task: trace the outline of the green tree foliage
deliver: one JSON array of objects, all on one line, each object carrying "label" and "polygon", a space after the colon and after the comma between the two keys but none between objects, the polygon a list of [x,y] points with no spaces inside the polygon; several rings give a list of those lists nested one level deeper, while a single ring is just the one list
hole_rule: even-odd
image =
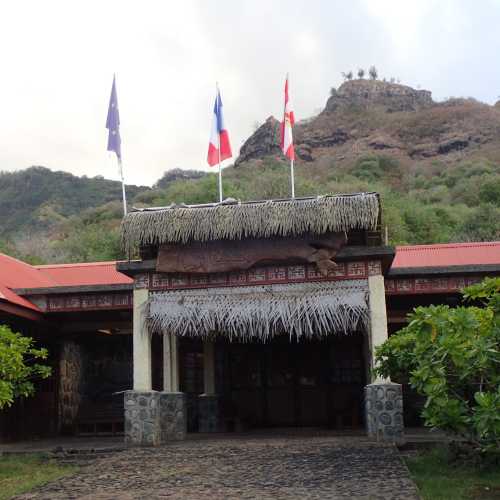
[{"label": "green tree foliage", "polygon": [[368,73],[371,80],[376,80],[378,76],[378,72],[375,66],[372,65],[369,69]]},{"label": "green tree foliage", "polygon": [[[0,172],[0,238],[20,229],[45,227],[55,219],[75,215],[88,208],[102,205],[111,201],[121,199],[121,183],[117,181],[111,181],[99,176],[93,178],[77,177],[67,172],[55,172],[43,167],[32,167],[19,172]],[[148,187],[127,186],[128,196],[131,198]]]},{"label": "green tree foliage", "polygon": [[[363,154],[350,165],[337,166],[336,162],[325,158],[306,163],[296,162],[295,185],[297,196],[366,191],[378,191],[381,195],[383,225],[388,227],[389,243],[393,245],[443,243],[454,241],[483,241],[500,239],[500,165],[487,160],[468,161],[458,165],[448,165],[437,161],[432,165],[410,165],[388,154]],[[100,179],[79,179],[84,187],[81,194],[75,177],[39,168],[13,174],[0,174],[0,251],[31,263],[92,261],[124,258],[119,246],[119,228],[122,216],[120,184]],[[175,169],[165,173],[153,188],[136,189],[128,188],[129,204],[137,206],[166,206],[185,203],[190,204],[213,202],[218,200],[217,174]],[[290,181],[289,164],[282,159],[267,157],[241,166],[224,168],[223,183],[225,197],[232,197],[243,201],[286,197],[290,196]],[[32,202],[22,184],[29,179],[31,187],[40,184]],[[362,113],[363,120],[368,118],[367,112]],[[98,196],[94,190],[104,191]]]},{"label": "green tree foliage", "polygon": [[43,348],[36,348],[33,339],[14,332],[6,325],[0,325],[0,409],[13,404],[15,398],[31,396],[35,390],[34,380],[50,377],[51,372],[51,368],[37,361],[47,359],[48,355],[48,351]]},{"label": "green tree foliage", "polygon": [[377,374],[402,382],[408,380],[412,387],[427,398],[422,415],[427,426],[440,429],[464,438],[478,451],[499,452],[500,442],[500,278],[487,278],[482,283],[466,288],[464,292],[464,299],[475,304],[452,308],[443,305],[416,308],[409,318],[409,325],[392,336],[376,350]]}]

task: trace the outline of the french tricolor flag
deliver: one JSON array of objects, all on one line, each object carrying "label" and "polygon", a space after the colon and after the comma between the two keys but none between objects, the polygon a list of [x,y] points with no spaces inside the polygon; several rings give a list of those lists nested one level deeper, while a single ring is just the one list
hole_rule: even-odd
[{"label": "french tricolor flag", "polygon": [[213,118],[210,138],[207,159],[209,166],[215,166],[224,160],[232,157],[231,149],[228,132],[225,128],[223,114],[223,107],[219,89],[217,89],[213,114]]}]

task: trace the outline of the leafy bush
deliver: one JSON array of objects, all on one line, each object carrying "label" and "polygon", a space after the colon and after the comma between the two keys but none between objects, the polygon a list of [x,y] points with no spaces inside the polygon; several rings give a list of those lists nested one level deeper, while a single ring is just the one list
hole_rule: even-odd
[{"label": "leafy bush", "polygon": [[478,452],[499,452],[500,442],[500,278],[487,278],[482,283],[464,289],[464,298],[476,304],[454,308],[443,305],[416,308],[409,318],[409,325],[392,336],[376,350],[378,375],[402,382],[408,380],[411,386],[427,398],[422,415],[426,425],[461,437]]},{"label": "leafy bush", "polygon": [[46,378],[50,376],[51,372],[51,367],[37,363],[37,360],[46,360],[49,352],[45,349],[39,349],[35,348],[33,339],[14,332],[6,325],[0,325],[0,409],[12,405],[14,399],[21,396],[25,397],[30,396],[35,392],[34,380],[38,378]]}]

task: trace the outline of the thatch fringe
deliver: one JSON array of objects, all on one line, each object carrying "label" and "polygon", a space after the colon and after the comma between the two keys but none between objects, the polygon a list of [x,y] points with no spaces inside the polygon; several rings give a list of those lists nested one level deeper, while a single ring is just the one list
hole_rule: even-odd
[{"label": "thatch fringe", "polygon": [[307,338],[352,332],[368,324],[368,306],[367,302],[368,286],[366,280],[350,280],[328,283],[315,283],[228,288],[221,288],[153,293],[145,305],[146,324],[150,333],[170,333],[180,336],[210,338],[219,334],[230,339],[245,341],[257,340],[265,341],[279,334],[287,333],[291,338]]},{"label": "thatch fringe", "polygon": [[329,232],[346,232],[357,229],[375,230],[379,214],[379,199],[377,193],[360,193],[362,194],[328,196],[308,198],[241,203],[236,201],[218,204],[135,210],[124,217],[122,224],[122,243],[127,252],[141,245],[154,245],[166,243],[186,243],[194,241],[235,240],[246,238],[264,238],[276,236],[296,236],[307,233],[322,234]]}]

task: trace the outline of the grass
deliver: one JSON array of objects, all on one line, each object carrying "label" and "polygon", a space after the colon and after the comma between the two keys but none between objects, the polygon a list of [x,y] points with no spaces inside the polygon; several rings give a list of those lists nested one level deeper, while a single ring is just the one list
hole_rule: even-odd
[{"label": "grass", "polygon": [[449,463],[447,452],[445,448],[438,448],[430,451],[423,452],[418,456],[406,459],[407,465],[423,499],[424,500],[460,500],[465,499],[500,500],[500,468],[480,469],[471,465]]},{"label": "grass", "polygon": [[39,455],[24,455],[22,456],[0,456],[0,500],[5,500],[22,493],[27,492],[36,487],[51,481],[70,474],[76,471],[76,467],[58,465],[55,461],[46,459]]}]

